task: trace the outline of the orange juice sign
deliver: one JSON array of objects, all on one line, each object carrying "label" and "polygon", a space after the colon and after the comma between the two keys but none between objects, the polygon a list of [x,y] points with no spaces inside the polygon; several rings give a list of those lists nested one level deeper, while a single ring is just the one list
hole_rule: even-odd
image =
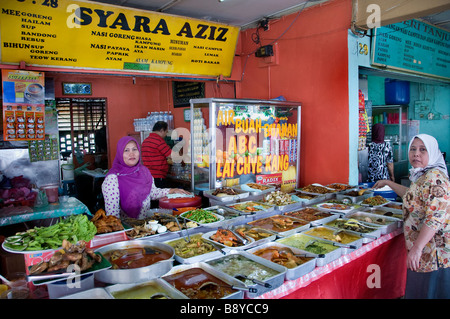
[{"label": "orange juice sign", "polygon": [[3,123],[4,141],[35,140],[43,140],[45,136],[45,106],[44,101],[45,91],[44,84],[45,82],[43,73],[17,70],[2,70],[3,98]]},{"label": "orange juice sign", "polygon": [[[228,178],[235,175],[252,174],[258,174],[262,173],[263,169],[267,172],[276,172],[288,170],[290,159],[294,161],[294,154],[290,154],[287,147],[283,149],[279,146],[288,145],[290,140],[296,140],[297,136],[297,124],[287,123],[279,124],[281,123],[263,124],[261,119],[255,118],[240,119],[235,117],[234,110],[218,110],[217,123],[218,127],[223,125],[227,126],[232,125],[234,128],[234,134],[229,138],[227,143],[226,152],[219,150],[216,153],[217,177]],[[272,145],[277,145],[276,149],[272,148],[269,154],[258,154],[257,150],[258,146],[258,135],[271,141]],[[244,154],[253,154],[247,156]]]}]

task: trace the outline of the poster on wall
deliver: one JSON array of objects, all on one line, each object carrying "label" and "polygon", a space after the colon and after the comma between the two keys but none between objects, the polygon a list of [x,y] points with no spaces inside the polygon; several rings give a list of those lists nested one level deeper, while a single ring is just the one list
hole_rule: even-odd
[{"label": "poster on wall", "polygon": [[160,13],[79,0],[33,1],[2,0],[0,4],[0,17],[1,63],[18,64],[23,60],[28,65],[36,66],[93,69],[148,73],[190,74],[212,76],[230,76],[240,27]]},{"label": "poster on wall", "polygon": [[45,93],[45,80],[44,73],[19,70],[2,70],[3,104],[3,133],[5,141],[43,140],[45,136],[45,105],[44,101]]}]

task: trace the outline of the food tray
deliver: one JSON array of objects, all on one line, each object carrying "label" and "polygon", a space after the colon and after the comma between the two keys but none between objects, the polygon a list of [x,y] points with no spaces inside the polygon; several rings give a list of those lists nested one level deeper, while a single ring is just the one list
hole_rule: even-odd
[{"label": "food tray", "polygon": [[[254,189],[250,187],[246,184],[241,184],[243,185],[236,185],[231,187],[237,191],[239,191],[248,192],[250,196],[256,196],[266,194],[271,192],[275,190],[275,188],[276,187],[272,186],[264,190],[260,190]],[[264,185],[262,186],[266,186],[268,185]]]},{"label": "food tray", "polygon": [[[272,216],[256,220],[248,223],[250,225],[255,227],[260,228],[266,229],[276,234],[281,237],[285,237],[309,228],[310,224],[306,221],[294,218],[289,216],[283,215],[275,215],[273,216]],[[284,231],[279,231],[272,229],[269,224],[267,226],[263,225],[259,225],[259,223],[272,220],[274,218],[282,218],[280,219],[290,218],[293,222],[297,224],[298,225],[294,228],[289,229]]]},{"label": "food tray", "polygon": [[113,299],[113,297],[103,288],[94,288],[87,290],[83,291],[73,294],[62,297],[58,299]]},{"label": "food tray", "polygon": [[347,231],[350,231],[354,233],[358,234],[363,237],[364,237],[364,239],[363,243],[367,243],[373,240],[378,239],[381,235],[381,229],[378,227],[374,228],[372,231],[365,233],[351,230],[343,228],[341,228],[335,225],[336,222],[341,222],[339,221],[345,222],[349,220],[348,218],[338,218],[336,219],[331,221],[325,224],[325,226],[332,228],[339,229],[343,229]]},{"label": "food tray", "polygon": [[[130,241],[131,240],[150,239],[160,241],[165,240],[169,240],[173,238],[178,238],[181,232],[185,232],[187,230],[185,229],[174,231],[170,231],[168,228],[167,231],[163,233],[150,234],[146,236],[135,238],[130,236],[126,234]],[[155,214],[160,214],[161,217],[167,216],[167,220],[170,220],[176,223],[175,217],[177,219],[179,224],[183,227],[183,218],[179,218],[173,215],[173,210],[163,209],[153,209],[146,213],[144,218],[147,220],[158,220],[158,217],[155,217]],[[130,227],[127,232],[133,229],[134,227],[130,222],[131,218],[123,221],[124,226]],[[164,226],[169,224],[168,223],[160,224]],[[136,220],[136,222],[143,221],[141,220]],[[199,227],[197,222],[197,226],[192,228]]]},{"label": "food tray", "polygon": [[[403,221],[403,214],[402,210],[400,210],[389,208],[385,206],[380,206],[382,207],[366,207],[359,210],[359,211],[366,212],[371,214],[382,215],[380,216],[395,218],[401,221]],[[384,215],[387,213],[389,215]]]},{"label": "food tray", "polygon": [[[305,234],[301,233],[297,233],[287,237],[276,240],[277,243],[280,243],[290,247],[295,248],[311,253],[311,251],[303,249],[305,245],[301,242],[307,242],[311,240],[316,240],[321,243],[330,244],[330,243],[324,240],[315,238]],[[319,254],[324,256],[323,258],[318,258],[316,262],[317,266],[323,266],[339,258],[343,253],[343,249],[337,246],[330,251],[324,254]],[[294,239],[294,243],[290,242]]]},{"label": "food tray", "polygon": [[[287,268],[283,266],[276,264],[247,252],[245,251],[232,251],[229,255],[218,258],[211,260],[206,261],[210,266],[220,271],[233,278],[237,273],[231,271],[229,272],[225,272],[216,267],[211,265],[214,261],[220,260],[225,258],[229,258],[236,255],[240,255],[248,259],[271,269],[279,273],[263,281],[272,287],[267,287],[254,283],[250,284],[239,281],[247,287],[257,289],[255,293],[246,291],[244,294],[246,298],[252,298],[256,297],[276,288],[280,287],[284,282],[285,275]],[[247,273],[243,273],[243,275],[249,275],[248,270]]]},{"label": "food tray", "polygon": [[[338,191],[334,189],[315,183],[314,184],[308,185],[302,188],[296,189],[296,191],[299,191],[306,194],[323,196],[326,198],[324,199],[329,199],[335,197],[335,196]],[[330,191],[331,192],[325,193],[320,193],[309,191],[307,190],[309,189],[304,189],[307,187],[312,185],[313,186],[317,186],[322,187]]]},{"label": "food tray", "polygon": [[[159,291],[164,294],[170,299],[188,299],[186,296],[165,281],[159,278],[156,278],[146,282],[137,283],[123,284],[117,284],[106,287],[105,290],[110,294],[112,299],[115,299],[114,294],[115,293],[128,290],[136,287],[136,288],[148,285],[152,285],[158,288],[158,292]],[[148,299],[152,296],[147,296],[149,297],[144,299]],[[129,298],[124,298],[127,299]]]},{"label": "food tray", "polygon": [[[263,204],[272,205],[277,209],[280,211],[285,211],[291,209],[296,209],[302,207],[303,204],[301,200],[294,194],[287,194],[283,192],[279,191],[275,191],[268,194],[265,194],[262,199],[258,201]],[[276,196],[280,193],[283,198],[291,197],[289,203],[282,204],[274,203],[270,203],[266,201],[269,196]]]},{"label": "food tray", "polygon": [[[349,213],[354,210],[355,210],[355,207],[351,206],[352,205],[341,204],[330,202],[325,202],[315,205],[318,208],[325,211],[333,212],[337,212],[341,214],[345,214]],[[328,207],[331,206],[333,207]]]},{"label": "food tray", "polygon": [[[330,183],[332,184],[325,185],[325,187],[333,189],[335,189],[340,193],[348,191],[352,189],[354,189],[358,188],[358,186],[354,186],[346,184],[340,183]],[[336,188],[332,186],[337,186]]]},{"label": "food tray", "polygon": [[248,248],[252,247],[255,241],[254,239],[250,237],[248,237],[244,238],[250,241],[246,244],[246,245],[234,247],[230,247],[225,245],[221,243],[211,239],[210,237],[215,234],[217,230],[213,230],[215,231],[211,231],[202,235],[202,238],[207,241],[211,242],[221,248],[225,248],[229,249],[240,250],[248,249]]},{"label": "food tray", "polygon": [[275,206],[274,205],[264,204],[263,205],[267,207],[255,207],[259,210],[250,212],[243,210],[241,210],[237,208],[232,207],[232,206],[237,205],[244,205],[252,203],[261,204],[263,204],[255,201],[247,201],[243,202],[231,204],[225,206],[236,211],[240,213],[241,214],[249,215],[253,214],[257,214],[263,212],[270,212],[275,210]]},{"label": "food tray", "polygon": [[312,233],[315,230],[320,230],[322,229],[326,231],[335,232],[339,231],[342,233],[346,233],[349,235],[356,236],[359,238],[349,243],[341,243],[344,245],[348,245],[355,246],[355,248],[344,248],[345,252],[344,253],[360,248],[364,242],[365,237],[363,237],[359,234],[358,233],[345,230],[337,230],[337,229],[325,226],[317,226],[304,231],[303,232],[303,233],[312,237],[315,237],[320,238],[325,240],[337,242],[338,244],[342,244],[337,241],[336,241],[322,237],[316,234]]},{"label": "food tray", "polygon": [[209,223],[201,223],[183,216],[187,215],[187,214],[192,211],[187,211],[179,215],[181,217],[187,220],[197,223],[198,225],[210,228],[220,227],[219,226],[224,223],[223,222],[225,219],[222,215],[216,214],[213,212],[209,212],[213,215],[219,219],[218,221]]},{"label": "food tray", "polygon": [[206,208],[205,209],[205,210],[210,211],[218,215],[220,215],[224,217],[224,223],[222,224],[235,224],[244,221],[246,217],[245,215],[241,215],[241,213],[231,208],[226,206],[216,205],[217,206],[213,206]]},{"label": "food tray", "polygon": [[[309,273],[309,272],[313,271],[316,266],[318,260],[322,259],[324,257],[318,255],[306,252],[296,248],[289,247],[293,252],[299,255],[305,255],[305,257],[312,257],[313,259],[293,268],[286,268],[285,279],[288,280],[294,280]],[[246,251],[249,253],[254,254],[255,252],[265,248],[276,247],[288,247],[280,243],[274,242],[269,242],[257,247],[252,248]],[[272,263],[275,263],[264,258],[254,255],[258,258],[266,260]]]},{"label": "food tray", "polygon": [[381,218],[385,220],[386,220],[387,224],[380,225],[379,223],[372,223],[364,221],[362,221],[365,224],[373,226],[377,226],[380,228],[382,236],[383,235],[387,234],[397,229],[401,226],[403,222],[396,218],[394,218],[372,214],[360,211],[356,211],[346,216],[348,218],[354,218],[360,221],[361,221],[359,218],[367,217],[373,219]]},{"label": "food tray", "polygon": [[235,195],[217,196],[211,194],[216,191],[216,189],[208,190],[203,192],[203,195],[208,198],[218,202],[225,203],[235,202],[242,199],[246,198],[249,196],[249,192],[241,189],[237,189],[229,187],[230,188],[234,190],[237,194],[238,195]]},{"label": "food tray", "polygon": [[347,195],[351,192],[356,191],[354,190],[347,190],[347,191],[336,194],[336,199],[344,202],[344,204],[347,200],[350,203],[357,203],[361,202],[365,199],[373,196],[373,192],[369,191],[364,192],[364,194],[363,195],[353,196]]},{"label": "food tray", "polygon": [[387,208],[398,211],[403,212],[403,204],[402,202],[394,201],[390,201],[383,206],[386,208]]},{"label": "food tray", "polygon": [[364,203],[363,202],[365,199],[377,196],[381,196],[382,197],[381,195],[377,195],[371,194],[373,195],[366,198],[358,204],[362,205],[360,206],[369,207],[379,207],[383,206],[389,202],[390,201],[386,199],[385,198],[386,202],[379,205],[372,205]]},{"label": "food tray", "polygon": [[[293,210],[300,208],[303,206],[303,202],[300,199],[296,200],[294,199],[295,202],[293,203],[288,204],[284,205],[275,205],[274,208],[275,209],[279,210],[281,212]],[[264,204],[269,205],[269,204],[264,203],[264,201],[259,201]]]},{"label": "food tray", "polygon": [[[258,239],[258,240],[252,237],[255,241],[254,242],[251,246],[253,247],[264,244],[265,243],[270,242],[275,240],[277,236],[272,232],[268,231],[268,230],[256,227],[253,227],[247,224],[242,224],[233,227],[233,231],[235,231],[240,228],[244,228],[244,233],[250,229],[254,229],[261,233],[263,233],[267,234],[267,238]],[[249,236],[247,235],[247,237],[251,237]]]},{"label": "food tray", "polygon": [[[300,191],[296,191],[295,193],[292,193],[298,197],[302,204],[302,206],[308,206],[314,204],[319,203],[326,200],[327,198],[325,195],[311,194]],[[302,197],[300,196],[306,196],[313,197],[310,199],[300,198]]]},{"label": "food tray", "polygon": [[[177,262],[184,264],[190,264],[202,261],[208,259],[216,257],[222,255],[222,253],[216,249],[216,250],[202,254],[191,257],[185,258],[180,256],[176,254],[176,251],[174,257]],[[186,239],[182,238],[177,238],[179,239],[166,241],[164,243],[169,245],[173,247],[177,242],[183,241]],[[203,234],[204,233],[198,233],[190,235],[190,238],[197,237],[198,237],[202,238]]]},{"label": "food tray", "polygon": [[[339,214],[336,214],[332,212],[324,211],[317,209],[319,208],[311,207],[306,207],[295,211],[289,212],[284,213],[284,215],[290,216],[299,219],[304,220],[308,222],[313,226],[321,225],[335,219],[339,217]],[[302,212],[309,215],[313,216],[315,214],[329,214],[329,216],[316,219],[313,217],[301,216]],[[309,212],[307,211],[311,211],[311,213],[306,213],[304,212]],[[316,211],[316,213],[313,213],[312,210]],[[296,213],[298,214],[296,217]]]},{"label": "food tray", "polygon": [[[239,280],[235,278],[231,277],[209,265],[204,262],[197,262],[199,263],[180,265],[174,267],[167,273],[162,277],[162,281],[166,277],[180,272],[195,268],[199,268],[217,278],[225,282],[230,285],[243,288],[247,287]],[[223,299],[243,299],[244,293],[241,289],[235,292],[222,298]]]},{"label": "food tray", "polygon": [[[52,283],[69,280],[71,283],[76,278],[86,275],[97,274],[102,272],[112,267],[111,263],[99,252],[94,253],[102,257],[99,263],[95,263],[89,268],[83,271],[79,272],[67,272],[69,275],[65,277],[52,278],[46,279],[46,275],[57,274],[59,273],[59,271],[53,272],[45,272],[30,276],[28,279],[29,281],[33,281],[33,285],[37,286],[50,284]],[[28,274],[30,269],[33,266],[28,266]],[[65,272],[62,269],[61,272]]]}]

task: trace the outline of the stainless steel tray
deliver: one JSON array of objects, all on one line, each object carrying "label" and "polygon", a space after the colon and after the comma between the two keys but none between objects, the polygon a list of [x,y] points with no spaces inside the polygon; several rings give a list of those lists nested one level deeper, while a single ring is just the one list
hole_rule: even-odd
[{"label": "stainless steel tray", "polygon": [[232,249],[237,250],[242,250],[247,249],[253,246],[254,241],[255,242],[253,238],[249,237],[246,237],[246,238],[249,242],[245,245],[234,247],[230,247],[218,242],[211,239],[210,237],[215,234],[217,230],[213,230],[215,231],[208,232],[202,235],[202,238],[207,241],[212,243],[222,248],[226,248],[228,250]]},{"label": "stainless steel tray", "polygon": [[[333,183],[325,185],[325,187],[335,189],[340,193],[352,190],[359,188],[359,186],[345,184],[343,183]],[[334,185],[344,186],[346,188],[342,190],[341,190],[337,188],[331,187]]]},{"label": "stainless steel tray", "polygon": [[354,246],[354,248],[342,248],[344,249],[344,253],[342,254],[345,254],[356,249],[360,248],[364,242],[364,237],[360,236],[361,235],[357,233],[344,230],[336,230],[335,228],[331,228],[326,226],[316,226],[318,227],[313,227],[309,229],[302,232],[303,233],[312,237],[316,237],[322,239],[335,242],[338,244],[342,244],[337,241],[317,236],[311,233],[314,230],[319,229],[325,229],[330,231],[333,232],[339,231],[340,232],[345,233],[359,237],[360,238],[356,240],[348,243],[342,243],[343,245],[350,246]]},{"label": "stainless steel tray", "polygon": [[349,196],[348,193],[356,190],[347,190],[347,191],[336,194],[336,199],[339,200],[344,201],[345,203],[346,199],[349,203],[357,203],[361,202],[365,199],[373,196],[373,192],[369,191],[364,192],[364,194],[363,195],[355,196]]},{"label": "stainless steel tray", "polygon": [[[359,211],[366,212],[372,214],[380,215],[381,216],[395,218],[401,221],[403,221],[403,211],[401,210],[385,207],[387,206],[382,206],[380,207],[365,207],[359,210]],[[387,213],[391,213],[392,215],[393,216],[388,215],[384,215]]]},{"label": "stainless steel tray", "polygon": [[[316,240],[322,242],[326,244],[331,244],[324,240],[315,238],[305,234],[301,233],[297,233],[287,237],[276,240],[276,242],[283,244],[287,246],[295,248],[311,253],[311,252],[304,248],[302,242],[306,241],[307,242],[311,240]],[[335,246],[332,250],[327,253],[319,255],[324,255],[324,257],[317,260],[317,266],[322,266],[327,264],[339,258],[344,253],[341,247]],[[289,241],[294,240],[293,244]],[[295,241],[299,241],[296,244]],[[320,254],[315,254],[318,255]]]},{"label": "stainless steel tray", "polygon": [[364,243],[367,243],[373,240],[378,239],[381,235],[381,229],[378,227],[374,228],[373,231],[365,233],[349,230],[348,229],[340,228],[334,225],[334,223],[340,221],[345,221],[343,222],[350,220],[347,218],[338,218],[333,220],[326,223],[325,226],[339,230],[339,229],[343,229],[347,231],[352,231],[350,232],[356,233],[365,238]]},{"label": "stainless steel tray", "polygon": [[246,198],[250,195],[248,191],[243,191],[242,189],[238,189],[232,188],[235,192],[236,190],[237,195],[231,195],[223,196],[219,197],[211,194],[216,191],[216,189],[208,190],[203,192],[204,196],[218,202],[227,203],[235,202],[242,199]]},{"label": "stainless steel tray", "polygon": [[[110,297],[115,299],[114,294],[115,293],[143,286],[149,285],[153,285],[159,288],[158,290],[165,295],[170,299],[189,299],[185,295],[180,292],[165,281],[159,278],[154,279],[146,282],[139,283],[123,284],[118,284],[106,287],[105,290],[112,296]],[[147,296],[149,297],[144,299],[148,299],[152,296]]]},{"label": "stainless steel tray", "polygon": [[240,228],[244,228],[244,232],[249,230],[251,229],[255,229],[259,232],[267,234],[267,238],[258,239],[252,238],[255,240],[251,247],[259,246],[268,242],[274,241],[277,237],[277,235],[272,232],[269,231],[261,228],[251,226],[247,224],[240,224],[242,225],[237,225],[233,226],[232,230],[236,230]]},{"label": "stainless steel tray", "polygon": [[[233,258],[233,256],[238,255],[269,268],[277,272],[277,274],[263,281],[270,286],[266,287],[255,283],[251,284],[245,283],[241,281],[247,287],[256,289],[258,292],[244,292],[245,297],[249,298],[253,298],[265,293],[276,288],[280,286],[284,283],[285,274],[287,270],[287,268],[283,266],[276,264],[262,258],[256,256],[245,251],[232,251],[229,255],[214,259],[205,261],[210,265],[219,271],[223,272],[227,275],[233,278],[238,274],[231,271],[226,272],[218,267],[211,265],[213,262],[221,260],[228,258]],[[245,273],[240,274],[252,277],[251,276],[250,270]]]},{"label": "stainless steel tray", "polygon": [[220,205],[216,205],[204,209],[210,211],[211,211],[216,214],[224,217],[224,221],[223,224],[234,224],[245,221],[246,216],[241,214],[237,211],[229,207]]},{"label": "stainless steel tray", "polygon": [[[289,247],[295,254],[300,255],[305,255],[305,257],[309,257],[314,258],[296,267],[292,268],[287,268],[285,278],[287,280],[294,280],[298,278],[307,274],[315,269],[317,260],[324,258],[317,255],[306,252],[296,248]],[[264,244],[257,247],[252,248],[246,251],[247,252],[253,254],[258,251],[262,249],[273,247],[279,247],[283,248],[288,246],[275,242],[269,242]],[[255,257],[260,258],[266,260],[268,259],[261,257],[257,256]],[[268,260],[268,261],[274,263],[274,262]]]},{"label": "stainless steel tray", "polygon": [[366,224],[379,227],[382,235],[390,233],[397,229],[401,227],[403,222],[400,220],[396,218],[387,217],[385,216],[381,216],[376,214],[372,214],[360,211],[356,211],[345,216],[348,218],[363,217],[367,217],[371,219],[375,219],[380,218],[384,220],[389,223],[386,225],[381,225],[377,223],[372,223],[364,221],[362,223]]},{"label": "stainless steel tray", "polygon": [[[317,194],[310,194],[305,192],[299,191],[297,191],[291,194],[292,195],[293,194],[300,198],[301,202],[302,202],[302,206],[307,206],[321,202],[327,199],[325,195]],[[305,199],[300,197],[300,196],[304,196],[303,195],[314,197],[311,199]]]},{"label": "stainless steel tray", "polygon": [[270,212],[275,210],[275,206],[274,205],[264,204],[262,205],[267,206],[269,207],[267,208],[262,208],[257,211],[247,212],[243,211],[233,207],[231,206],[240,205],[244,205],[250,203],[263,204],[256,201],[247,201],[238,203],[231,204],[227,204],[226,207],[227,207],[238,212],[243,215],[252,215],[265,212]]},{"label": "stainless steel tray", "polygon": [[[290,216],[282,215],[274,215],[274,216],[258,219],[248,223],[251,226],[265,229],[277,235],[277,236],[284,237],[289,236],[293,234],[309,228],[310,224],[306,221],[295,218]],[[281,217],[283,218],[288,217],[294,221],[303,224],[295,228],[284,231],[278,231],[270,229],[265,228],[256,224],[258,222],[260,222],[264,220],[274,218],[278,218],[276,217]]]},{"label": "stainless steel tray", "polygon": [[58,299],[113,299],[113,297],[103,288],[94,288],[87,290],[83,291],[73,294],[62,297]]},{"label": "stainless steel tray", "polygon": [[[359,206],[357,207],[356,208],[354,204],[345,204],[337,203],[330,201],[324,201],[326,202],[319,203],[315,205],[314,206],[321,210],[325,211],[338,213],[344,215],[345,215],[352,212],[356,210]],[[342,207],[346,207],[348,209],[342,209],[337,205],[342,205]],[[334,206],[334,207],[331,206],[335,205]]]},{"label": "stainless steel tray", "polygon": [[[315,207],[309,207],[309,206],[290,212],[285,212],[284,215],[290,216],[299,219],[304,220],[308,222],[313,226],[322,225],[326,223],[339,217],[341,215],[332,212],[324,211],[321,210]],[[330,214],[330,216],[325,217],[313,220],[305,219],[307,218],[302,218],[302,216],[296,216],[295,213],[304,211],[307,210],[314,210],[318,213],[326,214]]]},{"label": "stainless steel tray", "polygon": [[94,251],[104,254],[109,251],[119,249],[124,249],[138,247],[146,247],[155,248],[167,252],[171,255],[171,258],[157,262],[151,265],[143,267],[131,269],[108,269],[95,273],[95,279],[103,282],[112,284],[121,283],[131,283],[147,281],[151,279],[156,278],[168,272],[172,268],[174,259],[174,249],[169,245],[154,241],[148,240],[131,240],[127,241],[123,241],[110,244],[97,249]]},{"label": "stainless steel tray", "polygon": [[[210,252],[195,256],[187,258],[184,258],[176,254],[176,251],[174,257],[177,262],[184,264],[190,264],[198,262],[219,256],[223,255],[220,251],[216,250]],[[166,241],[164,243],[169,245],[172,247],[177,243],[181,241],[185,241],[184,237],[179,239]],[[203,234],[204,233],[198,233],[190,235],[190,239],[191,238],[199,237],[202,238]]]},{"label": "stainless steel tray", "polygon": [[[230,285],[243,288],[247,288],[241,281],[237,279],[227,275],[204,262],[197,262],[199,263],[181,265],[173,267],[171,270],[162,277],[162,281],[167,276],[194,268],[200,268],[206,272]],[[244,291],[240,290],[235,292],[222,298],[223,299],[243,299],[244,295]]]},{"label": "stainless steel tray", "polygon": [[[275,190],[275,187],[270,187],[264,190],[256,190],[255,188],[255,191],[248,191],[250,196],[257,196],[269,193]],[[238,191],[242,191],[244,192],[247,190],[243,190],[241,186],[243,185],[234,185],[236,186],[232,186],[232,188]],[[248,184],[243,184],[246,185]]]},{"label": "stainless steel tray", "polygon": [[181,213],[179,216],[189,221],[195,222],[196,223],[201,226],[209,228],[215,228],[220,226],[224,223],[225,219],[224,216],[217,214],[213,212],[210,212],[210,214],[214,215],[218,220],[214,222],[208,223],[201,223],[186,217],[190,211],[188,211]]}]

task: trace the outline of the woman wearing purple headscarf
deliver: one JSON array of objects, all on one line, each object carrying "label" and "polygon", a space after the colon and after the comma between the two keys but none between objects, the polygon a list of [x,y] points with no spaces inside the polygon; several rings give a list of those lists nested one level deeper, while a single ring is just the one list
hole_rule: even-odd
[{"label": "woman wearing purple headscarf", "polygon": [[144,217],[151,207],[151,200],[162,198],[168,194],[178,193],[183,194],[191,194],[181,189],[157,188],[154,184],[154,180],[149,170],[141,163],[140,156],[140,149],[139,145],[135,139],[129,136],[125,136],[118,141],[116,154],[111,168],[106,176],[102,186],[102,191],[105,202],[105,210],[108,215],[113,215],[119,218],[121,214],[133,218],[139,219]]},{"label": "woman wearing purple headscarf", "polygon": [[393,153],[392,148],[390,144],[384,141],[385,133],[385,129],[383,125],[377,122],[372,128],[372,141],[369,145],[368,152],[368,182],[375,182],[379,180],[385,180],[385,179],[393,181],[395,180],[394,174]]},{"label": "woman wearing purple headscarf", "polygon": [[432,136],[425,134],[418,134],[412,138],[409,144],[409,161],[412,166],[409,177],[411,184],[409,188],[388,180],[382,180],[375,183],[374,188],[389,186],[403,199],[403,227],[406,247],[408,252],[406,261],[407,271],[407,278],[405,292],[405,298],[412,299],[420,298],[441,299],[450,299],[450,184],[448,171],[442,154],[439,149],[437,140]]}]

